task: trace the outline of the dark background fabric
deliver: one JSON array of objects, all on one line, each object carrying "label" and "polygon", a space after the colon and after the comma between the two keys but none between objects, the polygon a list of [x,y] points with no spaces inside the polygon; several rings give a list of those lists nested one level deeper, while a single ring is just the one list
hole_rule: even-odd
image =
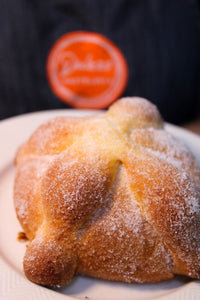
[{"label": "dark background fabric", "polygon": [[0,7],[0,119],[20,114],[35,111],[68,107],[52,93],[46,78],[46,61],[49,50],[57,39],[67,32],[82,30],[98,32],[112,40],[121,50],[124,54],[128,63],[129,71],[129,81],[123,96],[138,96],[145,97],[157,105],[165,120],[172,123],[179,124],[191,120],[197,113],[200,100],[200,5],[198,0],[82,0],[1,0]]}]

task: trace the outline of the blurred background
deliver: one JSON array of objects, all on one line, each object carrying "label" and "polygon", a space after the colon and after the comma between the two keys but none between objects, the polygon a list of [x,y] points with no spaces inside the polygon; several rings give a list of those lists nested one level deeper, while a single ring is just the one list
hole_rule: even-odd
[{"label": "blurred background", "polygon": [[1,0],[0,9],[0,119],[35,111],[72,107],[65,103],[54,93],[47,80],[46,67],[47,58],[50,50],[57,40],[64,34],[82,30],[101,34],[114,43],[124,55],[128,68],[128,82],[120,96],[140,96],[148,99],[157,105],[165,121],[183,126],[200,133],[200,0],[194,0],[128,0],[16,0]]}]

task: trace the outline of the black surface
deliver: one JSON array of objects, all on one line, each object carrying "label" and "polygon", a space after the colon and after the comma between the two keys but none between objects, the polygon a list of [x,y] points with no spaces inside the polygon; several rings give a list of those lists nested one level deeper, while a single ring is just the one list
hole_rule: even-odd
[{"label": "black surface", "polygon": [[129,0],[31,0],[1,0],[0,5],[0,119],[23,113],[40,110],[68,107],[54,95],[47,82],[45,70],[47,56],[51,47],[60,36],[68,32],[79,30],[94,31],[102,34],[109,38],[119,47],[126,57],[129,68],[129,82],[123,96],[139,96],[146,97],[157,105],[166,121],[178,124],[188,121],[195,116],[200,98],[200,9],[198,0]]}]

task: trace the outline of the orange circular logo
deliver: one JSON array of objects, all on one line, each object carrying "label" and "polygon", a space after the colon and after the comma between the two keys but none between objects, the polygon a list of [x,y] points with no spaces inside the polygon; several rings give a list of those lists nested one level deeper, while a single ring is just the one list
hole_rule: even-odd
[{"label": "orange circular logo", "polygon": [[100,34],[81,31],[66,34],[57,40],[51,49],[47,61],[47,75],[49,83],[53,91],[60,99],[74,107],[81,108],[94,108],[92,109],[104,108],[108,106],[122,94],[126,86],[128,77],[128,70],[126,61],[122,53],[116,45],[108,39]]}]

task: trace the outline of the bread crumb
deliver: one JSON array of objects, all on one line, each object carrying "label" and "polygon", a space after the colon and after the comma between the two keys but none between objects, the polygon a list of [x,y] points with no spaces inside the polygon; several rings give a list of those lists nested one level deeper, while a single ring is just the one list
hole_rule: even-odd
[{"label": "bread crumb", "polygon": [[25,233],[23,232],[18,232],[17,240],[20,242],[24,242],[29,240],[28,239]]}]

